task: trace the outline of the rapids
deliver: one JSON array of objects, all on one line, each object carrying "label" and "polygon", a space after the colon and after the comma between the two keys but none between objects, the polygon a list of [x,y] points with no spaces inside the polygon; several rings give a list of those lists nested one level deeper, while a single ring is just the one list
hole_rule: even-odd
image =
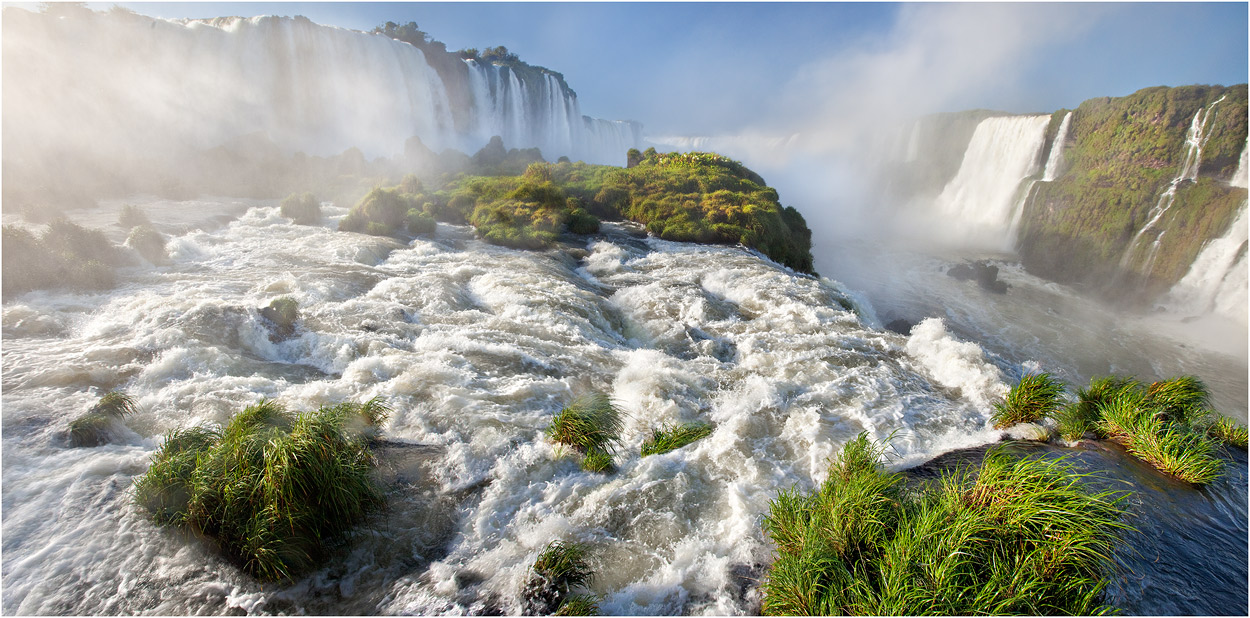
[{"label": "rapids", "polygon": [[[870,310],[833,282],[796,274],[742,248],[689,245],[642,238],[630,228],[609,224],[594,237],[569,237],[559,250],[531,253],[483,244],[466,228],[440,224],[435,236],[406,242],[334,231],[346,209],[328,206],[322,226],[293,226],[271,201],[207,200],[140,204],[159,229],[170,235],[171,264],[122,268],[117,288],[103,293],[36,291],[6,301],[3,313],[3,612],[8,613],[372,613],[519,612],[520,586],[537,551],[553,538],[586,542],[600,574],[592,584],[605,614],[758,612],[758,580],[772,552],[758,525],[770,499],[782,488],[821,482],[829,455],[860,431],[892,440],[894,465],[917,462],[945,450],[993,441],[986,402],[1005,391],[1003,363],[988,363],[977,345],[955,338],[935,319],[909,337],[878,329]],[[150,523],[131,501],[131,486],[168,430],[204,423],[222,424],[244,406],[268,396],[294,409],[382,396],[396,409],[385,429],[382,474],[391,494],[388,508],[357,529],[327,566],[290,585],[261,585],[237,571],[203,541]],[[543,437],[543,430],[560,406],[593,389],[605,390],[628,415],[614,475],[588,474]],[[66,425],[109,389],[125,389],[140,405],[120,441],[97,448],[68,448]],[[698,419],[716,424],[713,435],[675,452],[640,459],[637,449],[653,427]],[[297,298],[302,316],[293,338],[273,342],[258,310],[280,295]],[[70,213],[87,226],[111,227],[122,205],[110,202],[97,210]]]}]

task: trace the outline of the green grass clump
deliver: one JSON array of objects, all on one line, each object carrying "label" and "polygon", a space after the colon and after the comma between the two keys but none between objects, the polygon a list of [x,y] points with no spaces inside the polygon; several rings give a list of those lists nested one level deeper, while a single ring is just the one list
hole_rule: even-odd
[{"label": "green grass clump", "polygon": [[619,434],[623,426],[622,414],[604,393],[594,393],[577,400],[565,407],[553,417],[552,422],[546,431],[549,438],[555,442],[572,447],[584,456],[582,467],[588,471],[605,472],[612,470],[611,455],[619,441]]},{"label": "green grass clump", "polygon": [[1094,614],[1108,610],[1101,604],[1106,572],[1114,565],[1112,556],[1126,527],[1121,521],[1120,496],[1087,490],[1082,476],[1061,460],[1015,458],[998,449],[988,453],[980,468],[950,474],[917,490],[906,490],[902,475],[880,469],[881,447],[860,434],[833,459],[827,481],[809,495],[796,490],[784,491],[772,502],[763,529],[777,546],[777,557],[764,584],[763,613],[773,615],[855,615]]},{"label": "green grass clump", "polygon": [[93,447],[108,443],[112,435],[118,428],[118,423],[126,417],[137,413],[137,408],[132,398],[120,391],[112,391],[107,393],[85,414],[71,421],[69,425],[71,447]]},{"label": "green grass clump", "polygon": [[592,597],[570,594],[573,589],[586,586],[594,574],[586,560],[586,548],[583,544],[552,541],[540,553],[532,567],[532,572],[523,589],[522,597],[526,613],[532,615],[550,615],[570,605],[563,615],[592,615],[599,611]]},{"label": "green grass clump", "polygon": [[1063,391],[1063,385],[1046,373],[1024,375],[1002,400],[994,404],[995,411],[991,417],[994,427],[1000,429],[1023,423],[1031,423],[1054,414],[1058,407]]},{"label": "green grass clump", "polygon": [[143,210],[136,206],[129,204],[125,204],[122,208],[119,214],[118,225],[126,229],[130,229],[142,225],[150,225],[150,221]]},{"label": "green grass clump", "polygon": [[408,233],[414,235],[435,233],[436,227],[436,222],[434,217],[417,208],[410,208],[406,216],[406,225]]},{"label": "green grass clump", "polygon": [[1216,479],[1222,473],[1223,463],[1215,455],[1215,442],[1205,434],[1182,422],[1168,419],[1171,412],[1168,407],[1172,400],[1166,399],[1159,405],[1153,398],[1150,391],[1142,388],[1139,383],[1136,388],[1128,387],[1118,392],[1108,401],[1100,406],[1099,431],[1109,438],[1123,445],[1130,454],[1177,478],[1193,484],[1206,484]]},{"label": "green grass clump", "polygon": [[713,426],[707,423],[697,421],[676,426],[667,426],[661,429],[653,430],[652,436],[641,445],[641,456],[665,453],[685,446],[709,435],[713,432]]},{"label": "green grass clump", "polygon": [[266,399],[241,411],[219,432],[198,428],[171,433],[154,456],[149,472],[135,481],[135,499],[159,523],[186,526],[216,539],[222,549],[252,575],[265,580],[289,578],[310,567],[327,551],[327,543],[351,527],[384,500],[381,492],[370,476],[375,464],[369,445],[378,424],[385,421],[389,409],[377,399],[362,404],[344,403],[304,413],[291,413],[275,402]]},{"label": "green grass clump", "polygon": [[1088,432],[1098,432],[1098,422],[1101,417],[1100,407],[1113,398],[1121,390],[1132,387],[1136,382],[1127,378],[1116,376],[1109,376],[1092,379],[1088,387],[1078,390],[1076,401],[1055,412],[1059,434],[1066,440],[1075,441],[1081,439]]},{"label": "green grass clump", "polygon": [[100,230],[84,228],[62,217],[52,221],[46,230],[38,236],[29,230],[15,225],[3,225],[2,249],[0,285],[4,296],[23,293],[31,290],[61,287],[80,290],[99,290],[111,288],[115,283],[115,267],[125,263],[124,255]]},{"label": "green grass clump", "polygon": [[1246,448],[1250,435],[1246,426],[1237,423],[1228,417],[1220,416],[1208,426],[1207,431],[1208,435],[1220,441],[1230,445]]},{"label": "green grass clump", "polygon": [[318,223],[321,218],[321,209],[319,201],[311,191],[300,194],[293,193],[284,198],[280,205],[280,212],[282,216],[292,219],[295,224],[310,225]]},{"label": "green grass clump", "polygon": [[558,616],[594,616],[599,615],[600,611],[597,604],[598,600],[595,596],[583,594],[575,594],[567,596],[553,615]]}]

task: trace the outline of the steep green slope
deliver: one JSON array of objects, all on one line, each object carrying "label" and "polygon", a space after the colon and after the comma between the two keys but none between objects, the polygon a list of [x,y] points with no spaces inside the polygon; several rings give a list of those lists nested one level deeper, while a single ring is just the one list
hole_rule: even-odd
[{"label": "steep green slope", "polygon": [[[1246,197],[1246,190],[1228,186],[1247,137],[1247,88],[1245,84],[1229,87],[1214,86],[1160,87],[1145,89],[1126,97],[1090,99],[1075,109],[1063,153],[1066,171],[1052,182],[1037,182],[1023,214],[1017,247],[1024,264],[1034,274],[1090,290],[1103,297],[1140,304],[1158,296],[1183,276],[1205,242],[1224,233]],[[1198,111],[1208,112],[1198,178],[1178,183],[1172,203],[1153,225],[1146,226],[1168,202],[1162,197],[1185,163],[1187,134]],[[1052,142],[1064,110],[1059,111],[1049,129],[1048,141]]]}]

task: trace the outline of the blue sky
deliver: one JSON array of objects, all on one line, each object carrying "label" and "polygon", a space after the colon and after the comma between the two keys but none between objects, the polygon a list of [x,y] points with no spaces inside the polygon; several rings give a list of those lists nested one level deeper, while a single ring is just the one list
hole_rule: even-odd
[{"label": "blue sky", "polygon": [[660,3],[119,3],[142,14],[165,17],[277,14],[303,15],[319,23],[364,30],[387,21],[413,22],[452,49],[504,45],[527,61],[562,72],[579,95],[583,112],[597,117],[640,120],[652,134],[718,135],[749,129],[780,133],[836,115],[855,117],[857,111],[885,107],[902,114],[984,107],[1016,112],[1048,112],[1098,96],[1120,96],[1148,86],[1247,82],[1247,3],[883,4],[879,3]]}]

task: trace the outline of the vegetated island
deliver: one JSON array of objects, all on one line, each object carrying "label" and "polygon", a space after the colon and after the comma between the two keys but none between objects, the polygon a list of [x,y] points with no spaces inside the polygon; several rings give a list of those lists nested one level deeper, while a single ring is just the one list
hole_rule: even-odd
[{"label": "vegetated island", "polygon": [[670,241],[745,245],[798,272],[813,274],[810,229],[796,208],[781,205],[776,191],[754,172],[732,159],[711,152],[659,153],[652,147],[643,152],[631,148],[626,168],[562,160],[554,164],[542,162],[539,154],[514,150],[506,152],[498,136],[473,157],[479,174],[460,174],[433,191],[412,174],[397,186],[373,188],[340,223],[339,229],[379,235],[432,232],[434,221],[473,225],[483,239],[494,244],[527,249],[548,249],[562,233],[587,234],[598,232],[600,220],[628,220],[644,224],[652,234]]}]

